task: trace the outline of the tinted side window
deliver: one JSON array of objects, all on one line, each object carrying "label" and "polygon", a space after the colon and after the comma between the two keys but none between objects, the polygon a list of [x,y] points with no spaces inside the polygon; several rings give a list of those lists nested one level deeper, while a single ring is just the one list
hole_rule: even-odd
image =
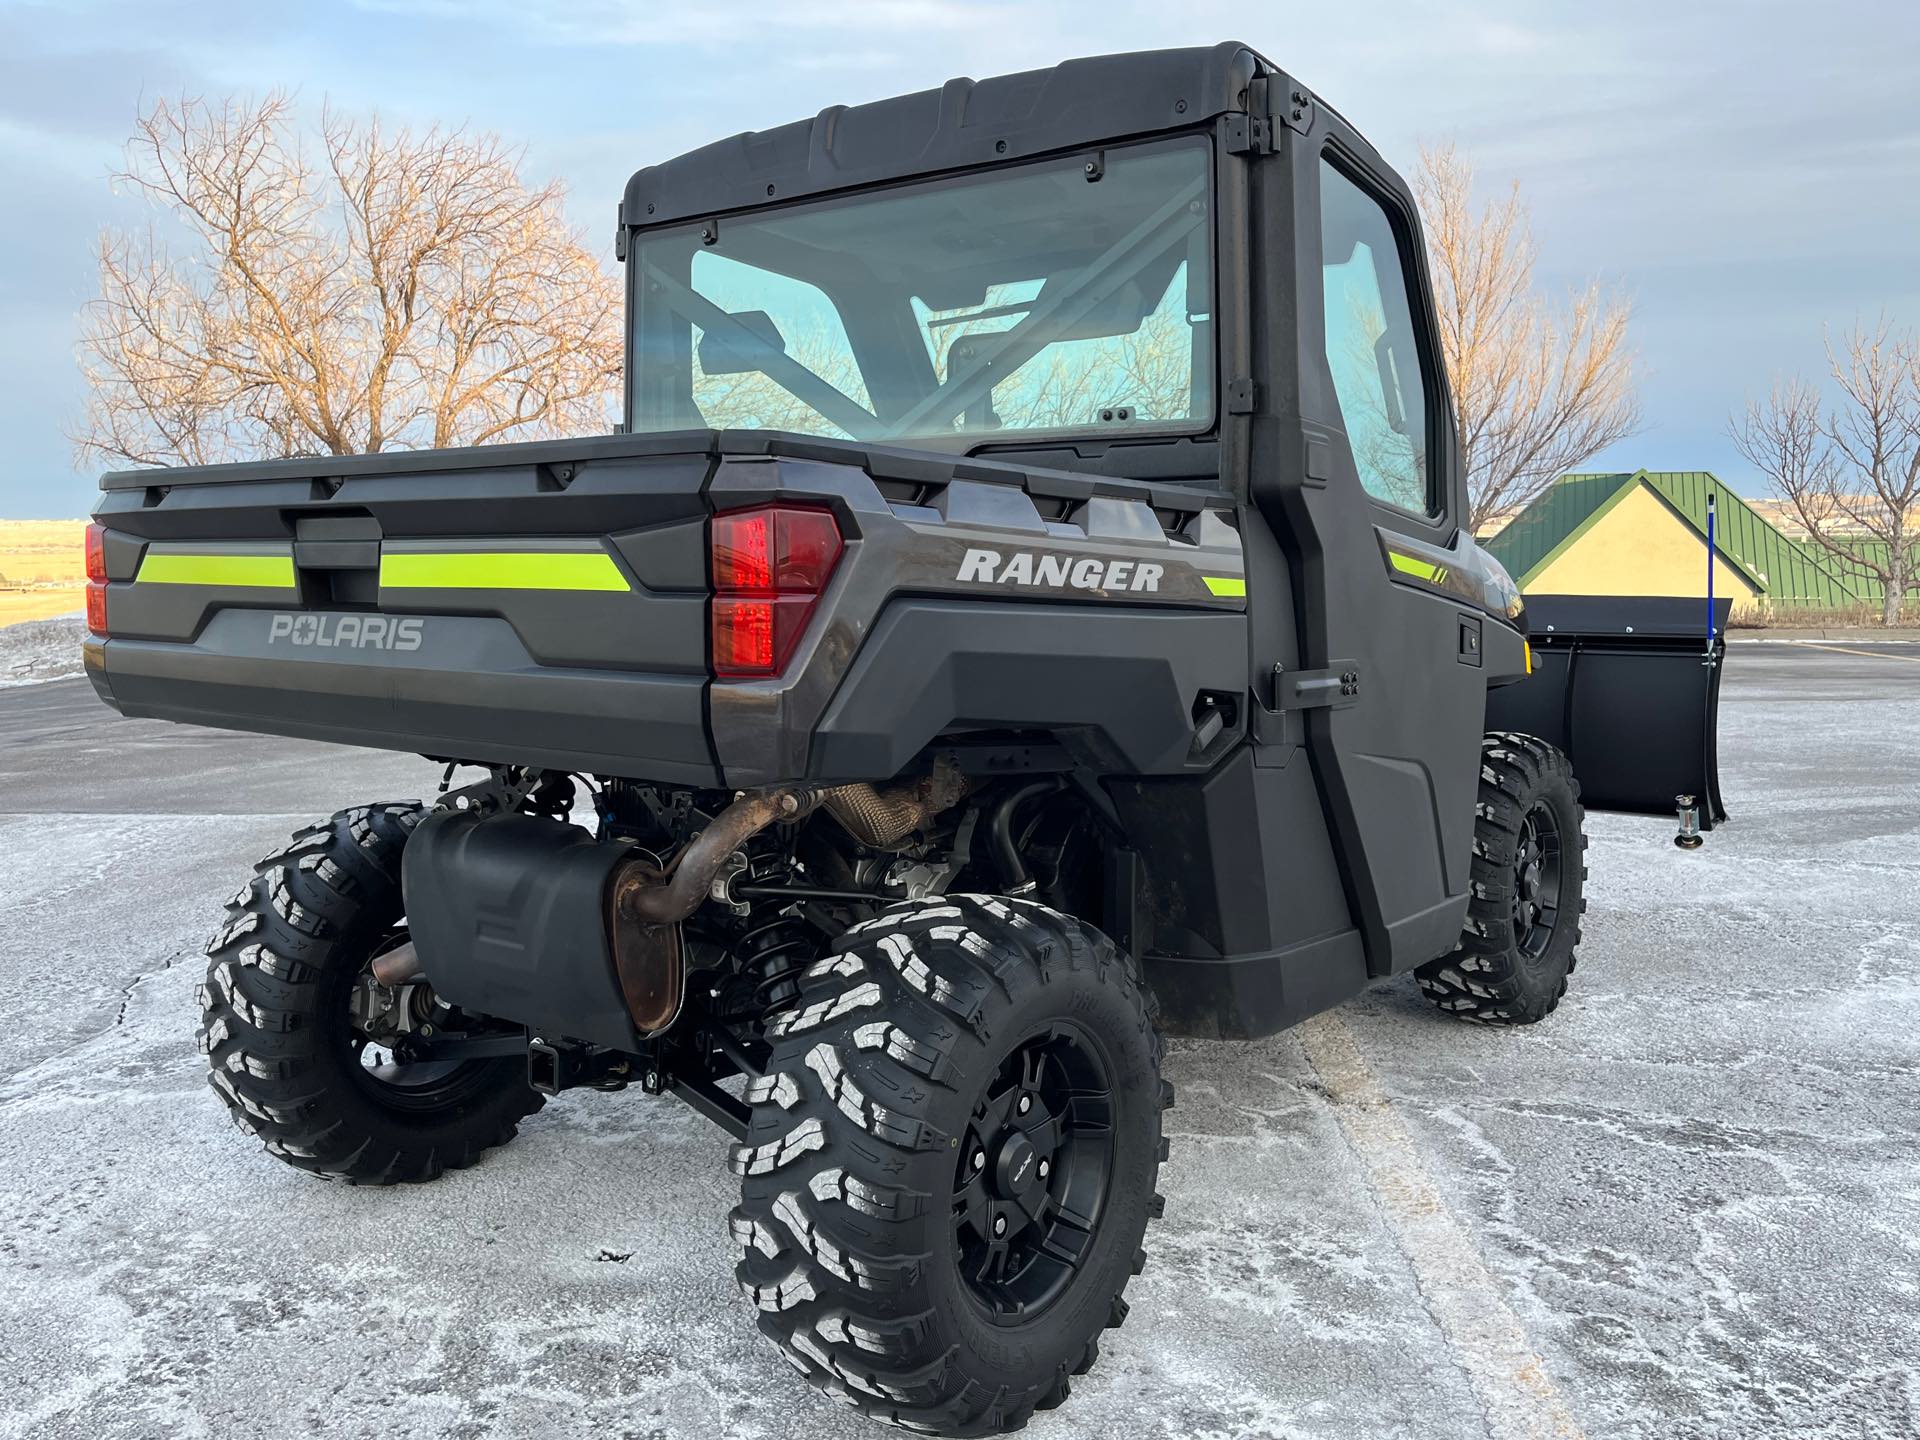
[{"label": "tinted side window", "polygon": [[1324,158],[1321,167],[1323,279],[1327,357],[1357,469],[1364,488],[1379,500],[1419,514],[1434,512],[1427,462],[1428,422],[1421,358],[1409,302],[1410,292],[1395,231],[1384,207]]}]

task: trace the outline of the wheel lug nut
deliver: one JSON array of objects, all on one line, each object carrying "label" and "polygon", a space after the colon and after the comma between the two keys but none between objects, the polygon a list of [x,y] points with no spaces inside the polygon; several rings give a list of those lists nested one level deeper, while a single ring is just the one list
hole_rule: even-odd
[{"label": "wheel lug nut", "polygon": [[996,1237],[1005,1235],[1007,1227],[1007,1221],[1004,1215],[995,1218],[993,1225],[993,1232]]},{"label": "wheel lug nut", "polygon": [[977,1149],[973,1154],[971,1163],[973,1169],[978,1170],[984,1167],[986,1160],[985,1151]]},{"label": "wheel lug nut", "polygon": [[1024,1115],[1030,1111],[1032,1104],[1031,1096],[1026,1095],[1022,1095],[1019,1099],[1017,1106],[1017,1113]]},{"label": "wheel lug nut", "polygon": [[1045,1159],[1041,1159],[1038,1164],[1038,1175],[1040,1179],[1045,1180],[1049,1178],[1051,1169],[1050,1162]]}]

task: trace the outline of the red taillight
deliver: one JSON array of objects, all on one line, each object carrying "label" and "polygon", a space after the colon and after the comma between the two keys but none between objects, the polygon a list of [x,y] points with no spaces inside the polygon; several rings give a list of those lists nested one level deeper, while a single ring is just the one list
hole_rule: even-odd
[{"label": "red taillight", "polygon": [[830,511],[787,507],[769,507],[715,515],[711,528],[714,586],[719,593],[770,594],[818,594],[830,577],[841,552],[841,536]]},{"label": "red taillight", "polygon": [[716,515],[712,522],[711,558],[714,583],[717,591],[771,592],[773,588],[773,561],[774,513],[768,509]]},{"label": "red taillight", "polygon": [[100,637],[107,636],[107,574],[104,553],[104,527],[95,523],[87,525],[85,535],[86,611],[88,627],[91,634]]},{"label": "red taillight", "polygon": [[792,655],[811,618],[814,607],[836,568],[844,544],[834,516],[826,510],[788,506],[770,506],[716,515],[712,522],[711,560],[715,591],[712,614],[713,673],[723,678],[763,678],[779,674]]},{"label": "red taillight", "polygon": [[816,597],[794,595],[763,597],[715,597],[714,606],[713,644],[715,674],[729,678],[768,677],[779,673],[791,657],[810,620]]}]

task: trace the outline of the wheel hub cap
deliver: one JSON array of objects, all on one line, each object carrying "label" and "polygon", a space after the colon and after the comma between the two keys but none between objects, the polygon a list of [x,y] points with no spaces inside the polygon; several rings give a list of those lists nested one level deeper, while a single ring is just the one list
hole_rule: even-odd
[{"label": "wheel hub cap", "polygon": [[1016,1131],[1006,1137],[1000,1147],[994,1170],[994,1188],[1000,1198],[1013,1201],[1023,1200],[1038,1183],[1039,1154],[1034,1144],[1023,1132]]},{"label": "wheel hub cap", "polygon": [[953,1200],[954,1235],[960,1271],[970,1290],[998,1324],[1020,1324],[1057,1299],[1086,1259],[1103,1212],[1113,1163],[1114,1098],[1105,1062],[1073,1025],[1064,1022],[1016,1048],[987,1086],[962,1139]]},{"label": "wheel hub cap", "polygon": [[1560,881],[1559,834],[1556,820],[1549,807],[1538,803],[1524,818],[1516,843],[1513,867],[1513,920],[1516,944],[1531,958],[1544,953],[1551,939],[1557,909]]}]

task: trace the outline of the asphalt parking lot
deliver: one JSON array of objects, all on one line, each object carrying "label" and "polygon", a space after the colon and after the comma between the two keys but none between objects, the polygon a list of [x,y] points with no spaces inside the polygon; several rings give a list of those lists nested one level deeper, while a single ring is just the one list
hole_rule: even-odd
[{"label": "asphalt parking lot", "polygon": [[[1587,940],[1567,1003],[1542,1027],[1499,1034],[1449,1022],[1398,981],[1296,1031],[1255,1045],[1176,1044],[1167,1213],[1100,1366],[1028,1434],[1063,1437],[1897,1437],[1920,1428],[1920,646],[1737,644],[1727,671],[1721,750],[1731,823],[1686,855],[1666,822],[1594,816]],[[419,795],[438,775],[416,759],[120,720],[81,680],[0,691],[0,1435],[28,1437],[876,1436],[882,1432],[807,1389],[757,1333],[733,1284],[724,1217],[734,1191],[720,1134],[668,1099],[569,1095],[527,1123],[515,1145],[434,1185],[383,1192],[328,1186],[273,1162],[229,1126],[191,1044],[201,947],[246,866],[300,823],[351,802]]]}]

